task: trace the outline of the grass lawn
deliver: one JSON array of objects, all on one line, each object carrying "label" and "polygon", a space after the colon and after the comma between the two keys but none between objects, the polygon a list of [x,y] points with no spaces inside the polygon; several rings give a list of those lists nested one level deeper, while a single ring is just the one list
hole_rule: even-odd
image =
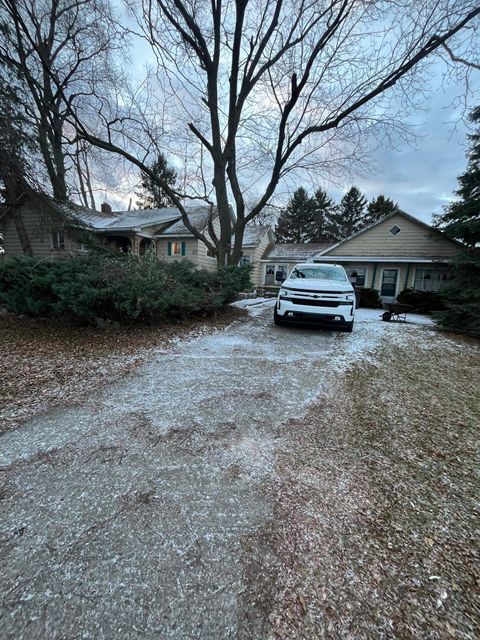
[{"label": "grass lawn", "polygon": [[478,597],[480,590],[479,506],[480,354],[479,343],[430,333],[424,336],[412,333],[402,346],[384,346],[370,363],[359,362],[338,378],[334,387],[312,407],[305,419],[284,425],[277,474],[269,488],[274,504],[274,520],[268,530],[245,541],[245,570],[250,582],[244,608],[252,617],[251,629],[259,609],[268,620],[268,633],[279,638],[480,638],[480,613]]}]

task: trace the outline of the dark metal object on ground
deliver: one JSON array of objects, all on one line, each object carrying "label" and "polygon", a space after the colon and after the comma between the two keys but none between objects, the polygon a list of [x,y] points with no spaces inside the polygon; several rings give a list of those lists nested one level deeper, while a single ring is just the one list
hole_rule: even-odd
[{"label": "dark metal object on ground", "polygon": [[383,321],[388,321],[392,320],[401,321],[405,322],[407,314],[413,308],[409,305],[400,304],[394,303],[384,303],[384,308],[385,310],[381,317]]}]

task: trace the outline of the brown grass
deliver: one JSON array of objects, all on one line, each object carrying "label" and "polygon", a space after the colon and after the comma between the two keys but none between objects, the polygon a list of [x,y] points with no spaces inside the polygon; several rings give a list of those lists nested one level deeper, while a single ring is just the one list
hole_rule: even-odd
[{"label": "brown grass", "polygon": [[313,638],[480,638],[480,613],[478,597],[480,586],[479,505],[480,350],[474,342],[411,336],[403,348],[384,347],[373,364],[355,364],[326,397],[322,398],[302,421],[291,423],[284,429],[285,441],[277,467],[278,479],[269,487],[274,505],[274,519],[266,531],[245,541],[245,571],[249,584],[244,603],[244,637]]}]

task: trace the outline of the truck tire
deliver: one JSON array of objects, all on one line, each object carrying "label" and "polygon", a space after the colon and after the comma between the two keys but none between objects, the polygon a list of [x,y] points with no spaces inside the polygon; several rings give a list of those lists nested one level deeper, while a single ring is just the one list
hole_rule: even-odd
[{"label": "truck tire", "polygon": [[281,326],[285,324],[277,312],[277,310],[275,306],[274,313],[274,324],[277,326]]},{"label": "truck tire", "polygon": [[343,331],[346,332],[351,333],[353,330],[354,325],[354,321],[351,321],[344,326]]}]

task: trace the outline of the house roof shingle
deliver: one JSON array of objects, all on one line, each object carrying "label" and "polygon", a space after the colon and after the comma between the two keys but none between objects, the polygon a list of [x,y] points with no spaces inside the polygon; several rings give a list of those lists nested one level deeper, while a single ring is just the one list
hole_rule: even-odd
[{"label": "house roof shingle", "polygon": [[109,230],[121,230],[136,229],[161,224],[178,219],[180,215],[179,210],[173,207],[157,209],[128,211],[105,213],[100,211],[96,211],[72,204],[62,208],[63,212],[73,219],[93,228],[98,231]]},{"label": "house roof shingle", "polygon": [[[207,206],[193,208],[187,210],[188,216],[191,223],[195,228],[201,231],[204,230],[208,223],[211,212],[210,206],[206,205]],[[191,235],[190,231],[185,226],[181,218],[157,235],[179,236],[186,235]],[[176,209],[178,218],[180,214]]]},{"label": "house roof shingle", "polygon": [[124,212],[116,212],[114,220],[105,226],[109,229],[134,228],[138,228],[152,226],[175,220],[180,216],[178,209],[173,207],[156,209],[146,210],[139,210]]},{"label": "house roof shingle", "polygon": [[[268,225],[261,225],[257,226],[245,227],[243,239],[243,247],[253,246],[257,246],[260,242],[264,235],[268,232],[271,227]],[[232,236],[232,244],[234,240],[234,236]]]}]

